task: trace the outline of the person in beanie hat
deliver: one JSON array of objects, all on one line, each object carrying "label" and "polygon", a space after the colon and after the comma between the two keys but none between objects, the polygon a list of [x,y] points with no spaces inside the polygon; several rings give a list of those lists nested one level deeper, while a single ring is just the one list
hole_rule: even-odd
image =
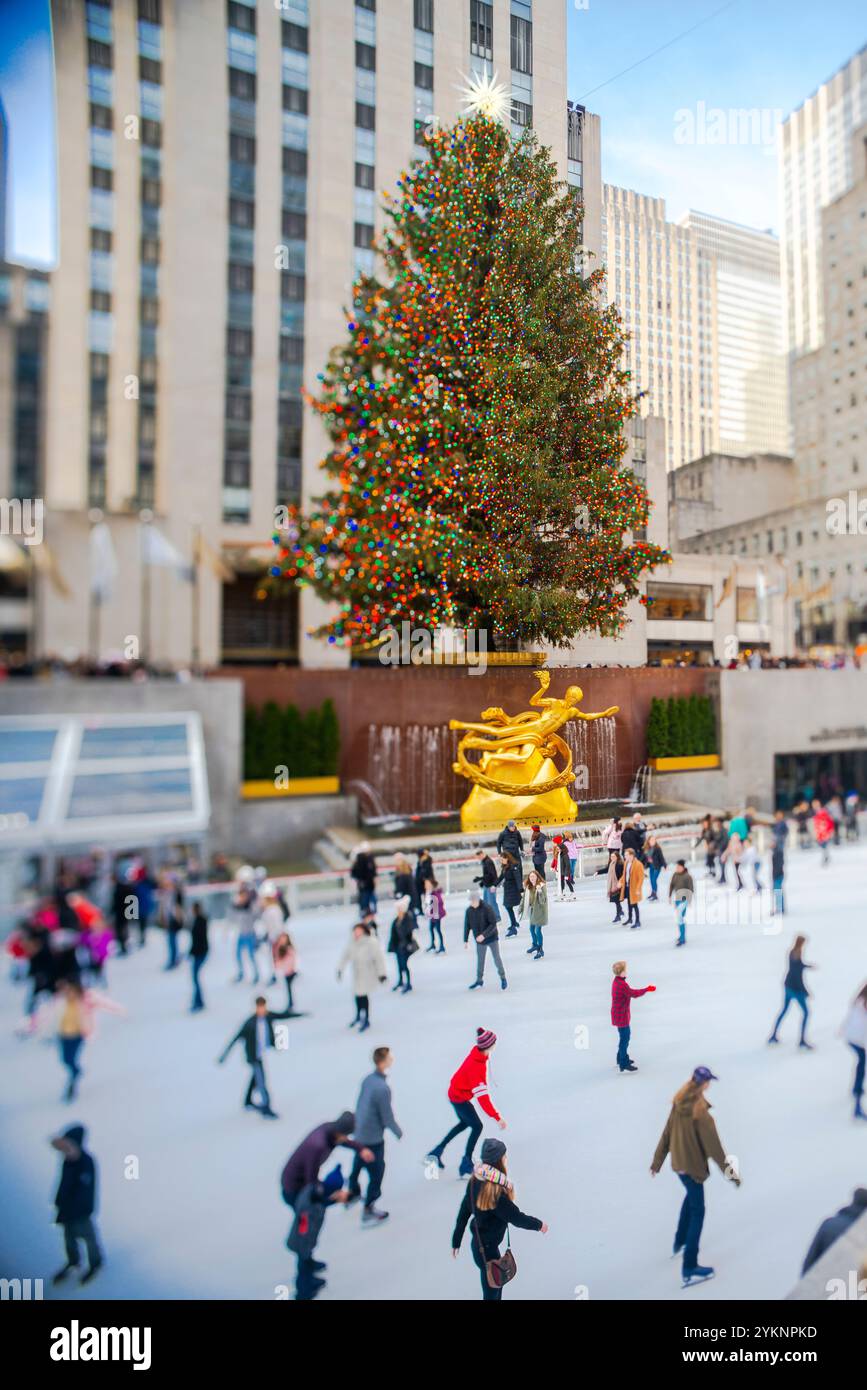
[{"label": "person in beanie hat", "polygon": [[103,1259],[93,1218],[97,1203],[97,1172],[94,1160],[84,1147],[85,1128],[80,1123],[67,1128],[62,1134],[51,1140],[51,1146],[64,1156],[60,1181],[55,1197],[56,1222],[63,1230],[66,1254],[66,1262],[53,1277],[53,1284],[61,1283],[72,1269],[78,1269],[80,1260],[79,1241],[84,1241],[88,1259],[88,1268],[79,1281],[83,1285],[93,1278],[103,1263]]},{"label": "person in beanie hat", "polygon": [[709,1175],[709,1158],[716,1162],[725,1177],[739,1187],[741,1180],[734,1160],[728,1157],[719,1138],[705,1093],[711,1081],[718,1079],[707,1066],[699,1066],[673,1099],[670,1115],[656,1149],[650,1169],[652,1177],[658,1174],[667,1156],[671,1156],[671,1164],[685,1189],[673,1246],[673,1255],[682,1254],[683,1287],[712,1278],[715,1272],[713,1267],[699,1265],[699,1245],[705,1214],[704,1184]]},{"label": "person in beanie hat", "polygon": [[481,1151],[481,1162],[474,1167],[460,1206],[452,1238],[452,1256],[456,1259],[468,1222],[470,1226],[472,1255],[481,1277],[482,1297],[484,1301],[502,1301],[502,1287],[491,1287],[487,1275],[487,1262],[500,1259],[500,1247],[510,1225],[547,1234],[548,1228],[546,1223],[521,1211],[514,1202],[514,1187],[507,1177],[506,1145],[498,1139],[489,1138],[484,1141]]},{"label": "person in beanie hat", "polygon": [[327,1266],[313,1258],[316,1243],[324,1220],[325,1208],[334,1203],[346,1203],[351,1195],[342,1182],[342,1174],[339,1167],[324,1179],[319,1179],[319,1172],[335,1147],[341,1146],[353,1149],[364,1164],[371,1164],[376,1160],[373,1151],[350,1137],[355,1130],[355,1114],[346,1110],[335,1121],[323,1123],[310,1132],[286,1162],[281,1175],[281,1190],[284,1202],[293,1209],[296,1218],[288,1242],[297,1256],[296,1301],[311,1301],[326,1283],[320,1276]]},{"label": "person in beanie hat", "polygon": [[626,982],[626,961],[617,961],[612,966],[614,977],[612,984],[611,1022],[618,1030],[619,1042],[616,1060],[621,1072],[637,1072],[637,1067],[629,1056],[628,1049],[631,1036],[631,999],[656,990],[656,985],[649,985],[641,989],[634,989]]},{"label": "person in beanie hat", "polygon": [[458,1122],[437,1145],[426,1154],[427,1161],[433,1160],[439,1169],[443,1169],[442,1154],[451,1141],[465,1130],[469,1130],[465,1152],[460,1164],[459,1177],[469,1176],[473,1168],[473,1151],[483,1128],[482,1121],[474,1108],[473,1101],[477,1102],[482,1111],[497,1122],[502,1130],[507,1126],[490,1099],[488,1084],[488,1066],[490,1054],[497,1042],[496,1034],[479,1026],[476,1032],[476,1043],[452,1077],[448,1091],[448,1098],[455,1112]]}]

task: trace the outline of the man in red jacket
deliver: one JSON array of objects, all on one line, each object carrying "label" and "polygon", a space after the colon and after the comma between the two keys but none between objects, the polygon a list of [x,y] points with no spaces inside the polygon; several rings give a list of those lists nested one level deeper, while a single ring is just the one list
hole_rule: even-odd
[{"label": "man in red jacket", "polygon": [[435,1161],[438,1169],[443,1169],[442,1154],[448,1144],[464,1130],[469,1130],[465,1152],[460,1164],[459,1176],[467,1176],[473,1172],[473,1151],[483,1128],[482,1122],[472,1102],[476,1101],[482,1110],[505,1130],[506,1124],[494,1106],[488,1091],[488,1060],[497,1040],[496,1033],[478,1027],[475,1045],[451,1079],[448,1096],[459,1121],[434,1149],[429,1151],[425,1158]]},{"label": "man in red jacket", "polygon": [[613,964],[611,1023],[618,1029],[619,1041],[616,1061],[621,1072],[634,1072],[638,1069],[629,1056],[628,1049],[631,1036],[631,1000],[648,992],[655,992],[656,986],[649,985],[642,989],[633,989],[626,981],[626,961],[619,961]]}]

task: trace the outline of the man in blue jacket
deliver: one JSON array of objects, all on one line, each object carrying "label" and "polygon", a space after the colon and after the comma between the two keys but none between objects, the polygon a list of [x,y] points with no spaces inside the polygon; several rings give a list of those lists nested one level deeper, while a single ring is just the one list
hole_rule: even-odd
[{"label": "man in blue jacket", "polygon": [[394,1116],[387,1073],[393,1063],[393,1055],[387,1046],[376,1047],[373,1053],[374,1071],[362,1081],[355,1112],[355,1139],[374,1155],[372,1162],[365,1162],[360,1152],[356,1152],[348,1187],[350,1204],[358,1200],[361,1194],[359,1181],[363,1167],[367,1169],[368,1177],[367,1191],[362,1216],[362,1225],[375,1225],[387,1220],[389,1213],[378,1209],[375,1204],[381,1194],[385,1168],[385,1131],[390,1130],[398,1140],[402,1137],[402,1131]]}]

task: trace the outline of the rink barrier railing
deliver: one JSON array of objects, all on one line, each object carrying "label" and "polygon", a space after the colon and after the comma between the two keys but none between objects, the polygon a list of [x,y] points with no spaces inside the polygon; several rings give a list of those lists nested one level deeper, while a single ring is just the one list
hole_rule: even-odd
[{"label": "rink barrier railing", "polygon": [[[357,899],[357,887],[347,867],[344,871],[330,870],[284,876],[269,874],[269,880],[276,883],[283,889],[291,915],[315,908],[349,908]],[[479,862],[474,855],[432,856],[438,881],[445,897],[466,893],[479,871]],[[231,900],[241,884],[236,882],[189,884],[186,890],[188,904],[200,900],[206,913],[214,922],[228,918]],[[684,846],[683,858],[695,865],[703,851],[695,843],[699,828],[697,823],[657,833],[657,840],[673,851]],[[608,849],[600,843],[588,841],[580,843],[575,865],[575,879],[592,878],[607,861]],[[378,861],[378,901],[392,901],[392,886],[384,879],[394,868],[393,861]],[[756,851],[765,854],[766,843],[765,826],[755,826]],[[549,880],[552,873],[550,859],[545,867]],[[671,853],[665,855],[671,865]]]}]

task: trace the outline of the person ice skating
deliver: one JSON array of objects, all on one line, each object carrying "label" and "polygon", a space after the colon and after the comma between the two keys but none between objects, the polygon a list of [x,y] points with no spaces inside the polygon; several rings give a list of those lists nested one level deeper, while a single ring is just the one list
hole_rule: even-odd
[{"label": "person ice skating", "polygon": [[622,921],[622,901],[621,897],[623,872],[623,859],[618,849],[612,849],[609,853],[609,859],[606,880],[606,889],[609,902],[615,907],[615,916],[612,921],[612,925]]},{"label": "person ice skating", "polygon": [[669,884],[669,900],[675,911],[678,930],[678,939],[675,945],[679,947],[686,944],[686,917],[689,906],[695,896],[694,882],[684,859],[678,859]]},{"label": "person ice skating", "polygon": [[673,1099],[671,1111],[655,1152],[650,1169],[651,1175],[656,1177],[669,1154],[672,1168],[685,1189],[673,1246],[673,1255],[682,1254],[683,1287],[712,1278],[715,1272],[713,1267],[699,1265],[699,1247],[705,1212],[704,1184],[709,1176],[709,1160],[713,1159],[725,1177],[739,1187],[741,1180],[735,1164],[726,1154],[718,1135],[706,1095],[710,1082],[718,1079],[707,1066],[699,1066]]},{"label": "person ice skating", "polygon": [[170,971],[176,968],[179,962],[178,938],[186,923],[186,911],[183,885],[179,882],[172,882],[167,890],[164,909],[164,926],[166,931],[168,952],[165,970]]},{"label": "person ice skating", "polygon": [[253,977],[252,984],[259,984],[259,973],[256,953],[258,942],[255,925],[255,920],[258,904],[258,896],[253,879],[254,872],[250,866],[243,866],[238,875],[240,881],[238,890],[232,901],[232,912],[237,925],[236,956],[237,968],[236,983],[242,983],[244,979],[244,957],[248,956],[252,969]]},{"label": "person ice skating", "polygon": [[422,848],[417,851],[417,861],[414,869],[415,891],[415,901],[420,911],[425,899],[427,882],[436,878],[432,856],[427,849]]},{"label": "person ice skating", "polygon": [[360,1179],[363,1169],[367,1170],[367,1187],[362,1214],[362,1225],[378,1225],[388,1219],[389,1213],[375,1207],[381,1193],[385,1170],[385,1133],[388,1129],[400,1141],[403,1132],[394,1115],[387,1075],[393,1063],[393,1055],[387,1046],[379,1046],[373,1052],[374,1069],[362,1083],[356,1105],[354,1137],[373,1157],[367,1162],[357,1150],[348,1184],[349,1204],[360,1199]]},{"label": "person ice skating", "polygon": [[516,1205],[514,1188],[507,1175],[506,1145],[498,1139],[490,1138],[483,1141],[480,1163],[474,1166],[462,1199],[452,1237],[452,1256],[457,1259],[466,1227],[469,1222],[472,1255],[481,1277],[482,1297],[484,1301],[502,1301],[502,1285],[514,1276],[515,1269],[513,1258],[505,1271],[500,1268],[500,1248],[504,1238],[508,1239],[508,1226],[545,1233],[549,1230],[546,1223],[521,1211]]},{"label": "person ice skating", "polygon": [[531,856],[533,867],[544,879],[547,856],[547,836],[541,829],[539,825],[532,825],[531,830]]},{"label": "person ice skating", "polygon": [[574,832],[570,830],[564,833],[563,847],[566,853],[568,872],[566,885],[573,900],[575,896],[574,883],[581,846]]},{"label": "person ice skating", "polygon": [[788,826],[782,811],[778,811],[772,829],[773,837],[771,855],[772,894],[771,915],[784,915],[786,911],[784,889],[785,867],[785,852],[788,834]]},{"label": "person ice skating", "polygon": [[115,938],[118,944],[119,954],[126,956],[128,949],[130,910],[137,907],[136,898],[131,885],[123,874],[115,873],[113,882],[111,916]]},{"label": "person ice skating", "polygon": [[388,948],[389,952],[395,955],[398,971],[398,979],[391,992],[401,991],[405,994],[412,991],[411,977],[408,964],[410,957],[418,948],[414,933],[416,925],[416,919],[412,910],[410,895],[405,895],[396,902],[396,915],[392,922]]},{"label": "person ice skating", "polygon": [[442,921],[447,914],[442,891],[440,885],[433,877],[426,881],[424,891],[424,910],[429,922],[430,944],[427,950],[432,953],[445,953],[445,949],[442,930]]},{"label": "person ice skating", "polygon": [[827,1250],[848,1231],[850,1227],[867,1213],[867,1188],[857,1187],[853,1193],[852,1202],[821,1223],[806,1254],[801,1273],[802,1278]]},{"label": "person ice skating", "polygon": [[728,864],[725,855],[729,841],[729,832],[721,818],[716,818],[714,822],[714,828],[717,850],[717,858],[719,866],[719,884],[723,885],[727,883],[726,869]]},{"label": "person ice skating", "polygon": [[91,988],[85,989],[78,979],[59,982],[58,1040],[62,1064],[67,1070],[68,1080],[63,1099],[68,1103],[75,1098],[82,1070],[80,1063],[81,1054],[87,1039],[93,1036],[95,1025],[95,1011],[101,1009],[118,1015],[125,1014],[125,1009],[103,994]]},{"label": "person ice skating", "polygon": [[473,883],[481,886],[483,901],[491,907],[499,923],[500,917],[496,891],[498,880],[498,869],[490,855],[484,850],[479,849],[476,853],[476,857],[479,862],[480,874],[473,879]]},{"label": "person ice skating", "polygon": [[385,983],[387,977],[385,956],[379,941],[368,923],[358,923],[353,927],[350,940],[341,957],[337,972],[338,982],[348,964],[351,970],[352,984],[356,1013],[349,1027],[359,1026],[359,1032],[365,1032],[370,1026],[370,997],[379,985]]},{"label": "person ice skating", "polygon": [[659,878],[663,870],[667,865],[664,853],[655,834],[651,834],[647,836],[646,847],[646,853],[651,890],[648,901],[658,901],[658,895],[657,890]]},{"label": "person ice skating", "polygon": [[340,1168],[321,1181],[319,1176],[320,1170],[336,1147],[346,1147],[358,1153],[366,1164],[374,1161],[373,1152],[350,1137],[354,1133],[355,1117],[352,1111],[345,1111],[335,1121],[321,1124],[309,1133],[288,1159],[281,1174],[281,1189],[283,1200],[295,1211],[295,1219],[287,1244],[297,1255],[296,1301],[313,1300],[326,1282],[321,1276],[327,1266],[313,1258],[328,1204],[347,1202],[350,1192],[340,1183]]},{"label": "person ice skating", "polygon": [[826,807],[825,808],[817,798],[812,801],[812,817],[813,835],[821,851],[821,866],[827,866],[830,862],[829,846],[834,834],[834,821]]},{"label": "person ice skating", "polygon": [[274,962],[274,947],[279,937],[284,933],[286,920],[281,903],[277,886],[272,880],[266,879],[261,884],[258,891],[257,909],[254,915],[254,929],[258,945],[263,945],[267,950],[272,966],[270,984],[276,984],[277,974]]},{"label": "person ice skating", "polygon": [[359,912],[362,917],[369,912],[376,913],[377,907],[376,887],[377,867],[368,842],[362,842],[358,848],[349,873],[357,884]]},{"label": "person ice skating", "polygon": [[551,865],[558,886],[557,901],[565,901],[565,889],[568,883],[574,900],[574,881],[572,877],[572,862],[569,858],[564,835],[558,834],[553,837],[553,845]]},{"label": "person ice skating", "polygon": [[632,849],[639,862],[643,862],[646,830],[640,812],[636,812],[633,817],[623,828],[621,836],[621,845],[625,856],[626,849]]},{"label": "person ice skating", "polygon": [[80,1241],[84,1242],[88,1265],[79,1282],[81,1286],[90,1282],[104,1262],[94,1221],[97,1204],[97,1168],[92,1156],[84,1147],[85,1127],[77,1123],[69,1127],[60,1135],[51,1140],[51,1146],[63,1156],[60,1180],[55,1197],[56,1223],[62,1227],[67,1261],[54,1275],[52,1281],[55,1285],[64,1281],[72,1270],[77,1270],[80,1265]]},{"label": "person ice skating", "polygon": [[816,968],[803,960],[803,950],[807,940],[805,935],[797,935],[787,958],[787,971],[784,981],[784,1002],[767,1043],[774,1044],[779,1043],[778,1030],[792,1003],[796,1003],[802,1012],[799,1047],[812,1051],[811,1045],[806,1041],[806,1032],[809,1015],[808,1002],[808,992],[804,977],[805,970]]},{"label": "person ice skating", "polygon": [[416,896],[416,881],[414,871],[405,856],[397,854],[394,860],[393,878],[395,899],[408,898],[413,914],[420,910],[420,902]]},{"label": "person ice skating", "polygon": [[725,869],[729,863],[733,865],[736,883],[736,892],[742,891],[745,885],[741,876],[740,866],[744,856],[745,851],[743,842],[738,834],[730,829],[726,845],[720,856],[721,870],[721,883],[724,879]]},{"label": "person ice skating", "polygon": [[[302,1015],[288,1008],[283,1011],[269,1010],[266,999],[261,995],[255,999],[255,1013],[247,1018],[227,1045],[217,1062],[222,1065],[237,1042],[243,1042],[246,1063],[252,1070],[244,1101],[244,1109],[254,1109],[267,1118],[279,1118],[272,1109],[265,1076],[264,1063],[267,1050],[276,1046],[273,1022]],[[254,1093],[258,1093],[261,1101],[258,1105],[253,1099]]]},{"label": "person ice skating", "polygon": [[520,862],[506,850],[500,857],[500,872],[497,882],[497,886],[503,885],[503,903],[509,918],[510,924],[506,934],[508,938],[518,934],[518,923],[515,913],[515,909],[520,903],[523,890],[520,868]]},{"label": "person ice skating", "polygon": [[544,953],[543,928],[548,924],[548,907],[547,890],[543,874],[534,869],[525,878],[520,914],[522,920],[526,917],[529,923],[531,939],[531,945],[526,954],[533,954],[534,960],[543,959]]},{"label": "person ice skating", "polygon": [[629,1056],[629,1045],[631,1038],[631,1000],[650,992],[655,992],[656,986],[652,984],[640,989],[633,989],[626,980],[627,962],[618,960],[612,967],[614,977],[612,984],[611,1023],[618,1031],[618,1047],[616,1059],[617,1066],[621,1072],[636,1072],[638,1068]]},{"label": "person ice skating", "polygon": [[498,1123],[501,1130],[506,1128],[506,1124],[492,1102],[489,1092],[488,1075],[489,1058],[497,1041],[496,1033],[480,1027],[476,1031],[476,1043],[453,1076],[448,1089],[448,1097],[457,1117],[457,1123],[426,1156],[427,1161],[433,1160],[440,1170],[444,1169],[442,1154],[453,1139],[465,1130],[469,1131],[464,1154],[459,1167],[459,1177],[469,1176],[473,1169],[473,1151],[484,1126],[472,1102],[477,1102],[483,1112]]},{"label": "person ice skating", "polygon": [[193,992],[190,1012],[198,1012],[205,1008],[200,981],[200,973],[209,952],[208,931],[208,920],[199,901],[193,904],[193,916],[191,926],[191,942],[189,954],[191,965]]},{"label": "person ice skating", "polygon": [[275,979],[283,979],[285,983],[287,992],[287,1005],[290,1010],[294,1007],[293,990],[293,983],[297,975],[297,952],[289,932],[284,928],[278,934],[271,947],[273,972]]},{"label": "person ice skating", "polygon": [[524,849],[524,839],[517,827],[515,820],[510,819],[499,835],[496,844],[496,848],[499,855],[509,853],[519,866],[519,872],[523,857]]},{"label": "person ice skating", "polygon": [[621,897],[627,906],[626,925],[634,929],[640,928],[640,904],[643,894],[644,866],[632,847],[624,849],[623,872],[621,884]]},{"label": "person ice skating", "polygon": [[793,807],[793,815],[795,820],[798,846],[801,850],[809,849],[811,845],[810,830],[810,807],[807,800],[803,799]]},{"label": "person ice skating", "polygon": [[601,842],[606,849],[610,850],[622,850],[622,822],[620,818],[615,816],[608,823],[603,830],[601,838]]},{"label": "person ice skating", "polygon": [[853,1085],[853,1095],[855,1099],[854,1118],[867,1120],[867,1112],[864,1111],[862,1102],[865,1086],[865,1071],[867,1071],[867,984],[865,984],[854,999],[843,1025],[843,1035],[847,1043],[854,1051],[856,1058],[856,1066]]},{"label": "person ice skating", "polygon": [[858,817],[860,806],[860,800],[859,793],[853,789],[845,797],[845,830],[847,843],[859,840],[859,832]]},{"label": "person ice skating", "polygon": [[469,989],[475,989],[483,986],[487,953],[491,954],[501,982],[502,990],[508,986],[498,944],[499,933],[497,920],[490,906],[482,901],[479,889],[474,887],[469,890],[469,903],[465,913],[463,938],[465,949],[469,949],[469,940],[471,935],[476,947],[476,979]]}]

